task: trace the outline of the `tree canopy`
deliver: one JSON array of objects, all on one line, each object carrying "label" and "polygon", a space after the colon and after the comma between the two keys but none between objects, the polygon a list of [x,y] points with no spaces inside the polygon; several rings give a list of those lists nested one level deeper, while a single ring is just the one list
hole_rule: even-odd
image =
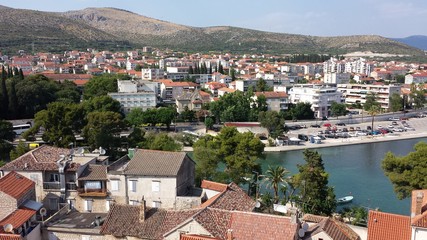
[{"label": "tree canopy", "polygon": [[126,75],[108,74],[104,74],[102,75],[93,77],[85,86],[84,89],[84,99],[89,99],[93,97],[98,96],[107,95],[107,93],[112,92],[117,92],[118,87],[117,84],[117,80],[120,79],[127,80],[125,79],[130,79],[130,77]]},{"label": "tree canopy", "polygon": [[[201,137],[193,146],[195,158],[197,161],[196,170],[197,180],[208,179],[223,182],[228,182],[232,181],[238,184],[244,181],[243,177],[250,175],[252,175],[252,171],[261,172],[259,163],[255,161],[261,157],[264,149],[264,145],[259,139],[249,132],[242,133],[238,132],[236,128],[230,127],[224,127],[216,137],[208,136]],[[225,164],[225,169],[222,173],[215,173],[221,163]]]},{"label": "tree canopy", "polygon": [[335,117],[342,116],[346,115],[348,111],[347,110],[346,105],[344,103],[332,102],[331,105],[331,112],[332,116],[337,116]]},{"label": "tree canopy", "polygon": [[395,112],[399,111],[403,109],[403,98],[397,93],[393,93],[390,97],[389,101],[390,103],[390,111]]},{"label": "tree canopy", "polygon": [[306,149],[303,153],[306,164],[302,165],[298,165],[298,169],[299,173],[293,176],[296,185],[300,191],[300,202],[298,203],[302,209],[304,213],[310,213],[312,214],[329,216],[333,213],[336,207],[336,201],[333,188],[328,186],[328,173],[326,173],[321,155],[316,151]]},{"label": "tree canopy", "polygon": [[382,162],[382,167],[385,172],[385,174],[390,180],[394,186],[394,190],[397,195],[399,199],[410,197],[412,190],[423,189],[427,189],[427,142],[418,142],[414,147],[414,151],[405,156],[397,156],[390,152],[388,152]]}]

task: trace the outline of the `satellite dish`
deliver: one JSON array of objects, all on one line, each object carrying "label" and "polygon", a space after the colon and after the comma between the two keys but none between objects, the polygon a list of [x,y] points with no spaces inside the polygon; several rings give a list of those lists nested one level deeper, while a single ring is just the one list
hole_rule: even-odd
[{"label": "satellite dish", "polygon": [[259,201],[256,201],[255,207],[258,208],[262,205],[261,204]]},{"label": "satellite dish", "polygon": [[47,212],[46,208],[41,208],[39,211],[42,216],[46,216]]},{"label": "satellite dish", "polygon": [[303,229],[299,229],[298,231],[298,235],[300,238],[304,237],[305,233],[305,230]]},{"label": "satellite dish", "polygon": [[309,227],[309,226],[305,221],[302,225],[302,229],[305,231],[307,231]]},{"label": "satellite dish", "polygon": [[77,154],[81,155],[82,154],[83,154],[85,150],[83,150],[85,149],[81,147],[77,149]]},{"label": "satellite dish", "polygon": [[101,147],[99,147],[99,153],[100,155],[104,155],[106,153],[105,149],[104,149]]},{"label": "satellite dish", "polygon": [[13,233],[13,225],[11,224],[7,224],[3,226],[5,232]]}]

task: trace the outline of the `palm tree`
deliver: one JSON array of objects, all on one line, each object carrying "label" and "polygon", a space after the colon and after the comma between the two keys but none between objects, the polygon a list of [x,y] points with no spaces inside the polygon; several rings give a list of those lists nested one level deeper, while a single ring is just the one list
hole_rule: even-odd
[{"label": "palm tree", "polygon": [[368,110],[368,114],[371,115],[372,119],[371,126],[371,131],[375,130],[374,129],[373,127],[374,125],[374,116],[378,114],[380,111],[380,107],[377,105],[372,105]]},{"label": "palm tree", "polygon": [[284,181],[285,183],[285,177],[289,172],[288,170],[281,166],[277,166],[274,168],[270,166],[266,173],[266,179],[268,182],[267,186],[273,188],[274,192],[274,203],[277,203],[279,199],[278,198],[279,187]]}]

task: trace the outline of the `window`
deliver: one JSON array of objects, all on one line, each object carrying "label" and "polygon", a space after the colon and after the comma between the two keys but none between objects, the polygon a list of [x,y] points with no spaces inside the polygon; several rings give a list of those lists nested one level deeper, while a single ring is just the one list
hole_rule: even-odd
[{"label": "window", "polygon": [[56,198],[49,198],[49,206],[50,210],[58,210],[58,199]]},{"label": "window", "polygon": [[137,205],[140,203],[136,200],[129,200],[129,205]]},{"label": "window", "polygon": [[49,181],[52,182],[59,182],[59,174],[53,173],[51,173],[50,176]]},{"label": "window", "polygon": [[152,181],[152,191],[155,192],[159,192],[160,190],[160,181]]},{"label": "window", "polygon": [[119,188],[120,180],[111,180],[111,191],[119,191]]},{"label": "window", "polygon": [[135,180],[130,180],[128,181],[129,185],[129,191],[132,192],[136,192],[136,185],[137,181]]},{"label": "window", "polygon": [[90,212],[92,211],[93,204],[93,200],[89,199],[91,200],[86,200],[85,203],[85,211]]},{"label": "window", "polygon": [[155,208],[160,208],[161,206],[161,202],[159,201],[153,201],[152,203],[152,207]]}]

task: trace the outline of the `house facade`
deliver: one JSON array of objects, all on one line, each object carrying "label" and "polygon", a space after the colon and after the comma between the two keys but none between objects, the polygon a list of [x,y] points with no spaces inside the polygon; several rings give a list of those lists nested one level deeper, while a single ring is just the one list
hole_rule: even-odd
[{"label": "house facade", "polygon": [[338,85],[338,89],[342,94],[345,99],[345,103],[348,104],[359,103],[363,105],[366,101],[366,96],[369,94],[375,94],[377,98],[377,102],[381,103],[381,109],[388,110],[390,106],[390,98],[392,94],[396,93],[400,95],[401,90],[401,86],[389,85],[377,85],[355,84],[342,84]]}]

